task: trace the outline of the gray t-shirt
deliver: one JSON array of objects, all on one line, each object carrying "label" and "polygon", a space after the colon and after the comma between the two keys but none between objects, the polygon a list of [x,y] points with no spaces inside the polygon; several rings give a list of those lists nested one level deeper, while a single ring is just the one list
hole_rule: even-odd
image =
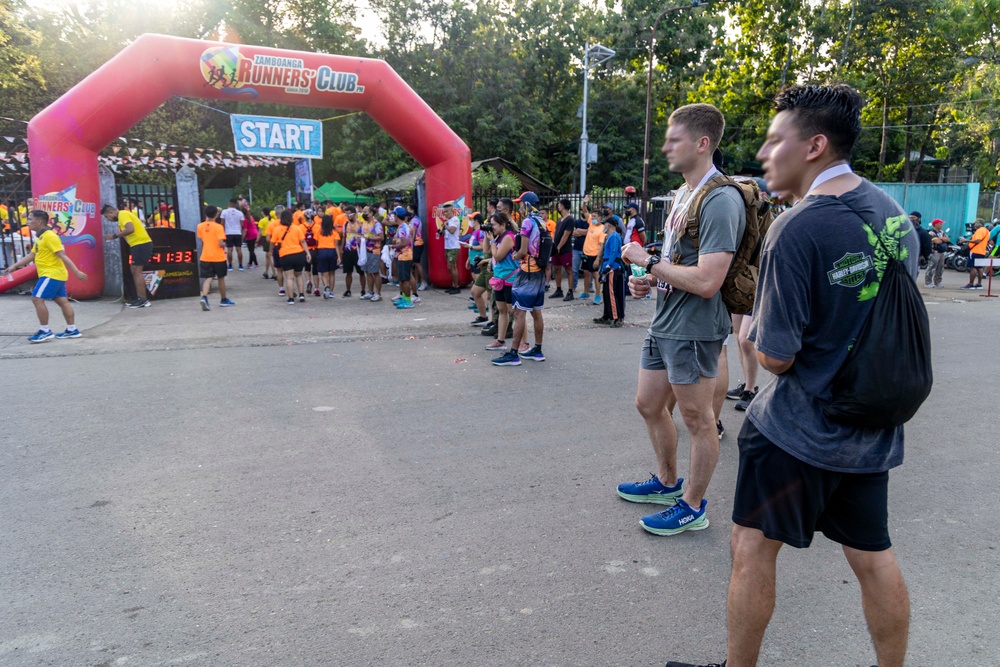
[{"label": "gray t-shirt", "polygon": [[[881,472],[903,463],[903,427],[885,430],[858,429],[827,419],[822,409],[832,396],[831,385],[872,307],[884,266],[879,267],[874,254],[876,239],[870,239],[859,217],[844,202],[850,202],[894,256],[900,244],[908,255],[904,261],[911,276],[916,276],[920,241],[899,205],[867,180],[857,188],[838,197],[828,195],[808,196],[793,208],[781,214],[772,225],[763,244],[753,323],[749,337],[760,351],[778,360],[796,359],[788,371],[771,379],[750,405],[747,418],[775,445],[810,465],[837,472],[866,473]],[[887,218],[901,219],[898,240],[884,229]]]},{"label": "gray t-shirt", "polygon": [[[652,336],[680,340],[714,341],[723,339],[731,332],[731,319],[718,291],[709,299],[674,288],[672,293],[665,292],[665,284],[657,286],[657,307],[649,331]],[[690,238],[682,236],[679,243],[680,265],[695,266],[698,262],[698,254],[725,252],[735,253],[746,226],[745,206],[742,198],[735,187],[720,187],[709,194],[703,202],[699,221],[700,247],[697,253]]]}]

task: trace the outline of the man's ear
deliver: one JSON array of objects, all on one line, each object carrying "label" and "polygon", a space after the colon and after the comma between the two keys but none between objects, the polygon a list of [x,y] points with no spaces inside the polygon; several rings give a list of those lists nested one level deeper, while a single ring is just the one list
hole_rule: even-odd
[{"label": "man's ear", "polygon": [[829,147],[829,140],[824,134],[818,134],[811,137],[808,141],[808,150],[806,156],[807,161],[814,161],[818,160],[826,155],[826,151]]}]

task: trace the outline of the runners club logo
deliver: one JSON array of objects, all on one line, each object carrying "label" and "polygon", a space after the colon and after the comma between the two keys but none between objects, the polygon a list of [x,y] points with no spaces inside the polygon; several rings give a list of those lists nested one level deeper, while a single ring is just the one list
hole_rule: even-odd
[{"label": "runners club logo", "polygon": [[307,95],[313,92],[330,92],[354,94],[362,94],[365,90],[356,73],[335,71],[325,65],[315,69],[307,68],[303,60],[299,58],[254,54],[250,56],[242,54],[239,46],[207,48],[200,57],[200,67],[206,85],[231,95],[258,96],[258,87],[282,88],[286,93]]},{"label": "runners club logo", "polygon": [[34,208],[48,213],[50,217],[50,227],[62,239],[63,245],[72,245],[79,244],[85,247],[95,247],[96,239],[90,234],[82,234],[88,218],[96,216],[96,204],[91,202],[85,202],[76,198],[76,184],[61,191],[46,193],[36,198]]}]

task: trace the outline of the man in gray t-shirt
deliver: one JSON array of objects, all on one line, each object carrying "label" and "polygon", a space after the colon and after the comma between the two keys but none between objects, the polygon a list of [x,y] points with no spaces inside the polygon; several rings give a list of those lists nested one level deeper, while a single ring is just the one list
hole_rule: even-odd
[{"label": "man in gray t-shirt", "polygon": [[[647,270],[647,277],[629,279],[631,295],[641,299],[655,287],[657,291],[657,310],[642,350],[636,404],[645,422],[657,461],[657,473],[645,481],[618,485],[617,494],[627,501],[668,505],[669,509],[642,518],[642,528],[658,536],[708,528],[705,495],[719,456],[719,438],[712,404],[721,350],[732,324],[719,292],[746,225],[744,203],[734,187],[718,187],[704,197],[698,215],[699,244],[697,250],[686,230],[687,214],[700,189],[720,175],[712,160],[726,123],[720,111],[707,103],[683,106],[671,114],[663,148],[671,171],[681,173],[686,181],[678,191],[664,228],[663,259],[649,256],[641,245],[631,242],[622,248],[623,259]],[[677,429],[670,411],[676,402],[691,438],[690,472],[686,482],[677,475]]]}]

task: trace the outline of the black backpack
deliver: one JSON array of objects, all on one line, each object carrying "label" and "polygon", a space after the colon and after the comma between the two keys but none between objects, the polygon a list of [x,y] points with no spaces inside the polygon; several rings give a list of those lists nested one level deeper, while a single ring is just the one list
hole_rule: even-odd
[{"label": "black backpack", "polygon": [[554,241],[544,221],[533,215],[530,217],[538,229],[540,234],[538,255],[535,259],[536,263],[541,269],[545,269],[548,265],[551,257]]},{"label": "black backpack", "polygon": [[[909,274],[901,257],[890,254],[880,236],[862,219],[868,235],[877,239],[876,260],[885,258],[886,264],[872,308],[851,348],[846,361],[833,380],[831,402],[824,407],[824,414],[831,420],[859,428],[888,429],[900,426],[912,418],[931,391],[933,381],[928,314],[916,284]],[[901,226],[910,224],[904,216],[887,220],[885,228],[898,239],[908,232],[900,230]]]}]

